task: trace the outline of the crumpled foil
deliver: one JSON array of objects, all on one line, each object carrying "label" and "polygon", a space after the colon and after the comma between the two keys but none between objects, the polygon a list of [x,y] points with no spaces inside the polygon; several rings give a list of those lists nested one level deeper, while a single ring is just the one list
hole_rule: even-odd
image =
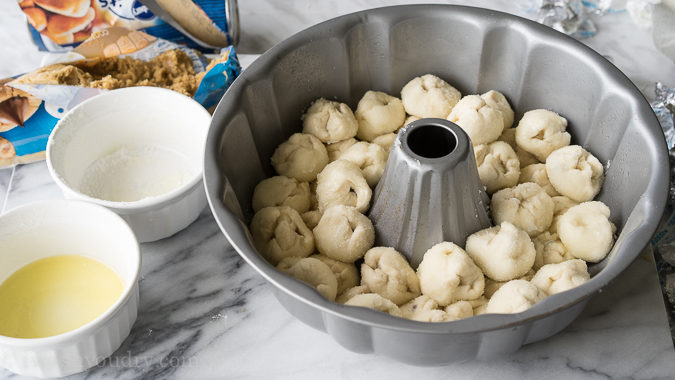
[{"label": "crumpled foil", "polygon": [[675,88],[670,88],[661,83],[656,83],[655,92],[656,98],[651,105],[659,121],[664,134],[669,152],[671,168],[670,191],[670,198],[671,202],[675,202],[675,121]]},{"label": "crumpled foil", "polygon": [[582,0],[537,0],[535,4],[536,14],[536,20],[541,23],[561,32],[577,38],[581,38],[590,37],[596,34],[597,30],[592,20],[590,19]]},{"label": "crumpled foil", "polygon": [[[660,282],[669,311],[668,315],[672,326],[674,326],[675,318],[675,170],[675,88],[670,88],[661,83],[657,83],[655,90],[656,99],[650,103],[661,125],[667,144],[670,160],[670,199],[661,222],[651,242],[654,249],[654,255]],[[673,337],[675,345],[675,330],[670,330],[674,333]]]}]

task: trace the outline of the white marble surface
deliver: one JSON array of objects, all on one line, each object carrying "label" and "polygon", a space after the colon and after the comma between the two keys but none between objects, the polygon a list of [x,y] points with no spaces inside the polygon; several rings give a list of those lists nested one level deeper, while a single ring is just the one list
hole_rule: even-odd
[{"label": "white marble surface", "polygon": [[[169,239],[144,245],[139,316],[131,335],[117,352],[98,366],[72,378],[181,378],[200,379],[223,378],[411,378],[499,378],[503,379],[574,378],[675,378],[675,356],[651,254],[644,254],[598,297],[593,300],[580,318],[561,333],[545,341],[527,346],[511,356],[491,362],[471,362],[440,368],[417,368],[400,364],[385,358],[355,354],[343,349],[329,337],[296,321],[276,302],[267,284],[234,252],[220,232],[207,209],[200,218],[186,230]],[[386,4],[399,4],[403,1],[376,1],[240,0],[243,35],[240,52],[259,52],[293,33],[313,24],[338,15]],[[647,32],[635,28],[626,15],[604,16],[598,23],[600,31],[597,36],[585,42],[601,53],[607,55],[649,95],[653,81],[675,82],[675,65],[655,50]],[[44,161],[11,169],[0,170],[0,210],[6,210],[35,200],[61,197],[56,185],[50,180]],[[35,53],[26,36],[13,0],[0,0],[0,77],[24,72],[38,65],[41,54]],[[510,2],[484,1],[456,2],[514,12]],[[0,378],[17,378],[1,368]]]}]

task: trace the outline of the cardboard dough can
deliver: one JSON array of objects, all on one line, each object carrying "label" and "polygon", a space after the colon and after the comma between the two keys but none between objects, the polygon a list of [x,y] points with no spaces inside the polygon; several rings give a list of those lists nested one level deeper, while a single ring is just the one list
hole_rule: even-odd
[{"label": "cardboard dough can", "polygon": [[22,0],[17,3],[26,17],[31,38],[39,50],[57,52],[67,51],[79,45],[97,31],[113,26],[142,31],[152,36],[200,50],[204,52],[213,52],[227,46],[237,44],[239,36],[238,0]]}]

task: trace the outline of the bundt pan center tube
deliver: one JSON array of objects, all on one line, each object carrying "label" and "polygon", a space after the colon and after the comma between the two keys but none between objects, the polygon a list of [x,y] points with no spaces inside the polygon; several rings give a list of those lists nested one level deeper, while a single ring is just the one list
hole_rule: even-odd
[{"label": "bundt pan center tube", "polygon": [[413,268],[417,268],[425,253],[431,246],[444,241],[450,241],[463,247],[467,236],[481,229],[491,227],[487,207],[489,200],[479,177],[470,138],[459,126],[447,120],[426,118],[411,122],[398,133],[390,152],[385,170],[373,194],[372,205],[368,215],[376,230],[376,246],[394,247],[407,257]]},{"label": "bundt pan center tube", "polygon": [[[502,355],[560,332],[580,314],[586,303],[630,264],[649,241],[664,209],[668,186],[668,156],[663,134],[650,106],[630,80],[603,57],[577,41],[540,24],[508,14],[478,8],[444,5],[416,5],[380,8],[338,17],[300,32],[269,50],[247,68],[224,95],[213,117],[205,148],[204,179],[209,202],[217,223],[237,252],[271,284],[277,299],[292,314],[310,326],[328,333],[341,345],[355,352],[373,353],[416,365],[437,365]],[[611,208],[611,220],[618,227],[616,243],[606,259],[590,266],[591,280],[571,290],[548,297],[521,314],[485,314],[452,322],[426,323],[402,319],[373,310],[342,305],[329,301],[309,286],[278,271],[255,250],[247,227],[253,215],[251,200],[255,184],[275,174],[269,159],[277,146],[302,128],[300,117],[311,102],[321,97],[346,103],[353,109],[366,90],[376,90],[399,96],[402,87],[412,78],[429,73],[435,74],[466,94],[480,94],[492,89],[502,92],[513,106],[518,121],[525,111],[541,108],[557,111],[567,119],[573,143],[587,148],[603,163],[610,163],[599,199]],[[429,133],[421,128],[404,140],[411,152],[432,161],[449,149],[449,157],[461,152],[460,134],[454,133],[458,145],[452,150],[450,138],[432,147],[418,147],[415,135]],[[379,239],[387,239],[382,214],[376,215],[391,175],[392,163],[413,158],[393,154],[370,214],[380,226]],[[470,193],[460,197],[465,215],[485,196],[467,184]],[[445,204],[417,203],[408,207],[422,215],[422,207],[446,208]],[[457,162],[450,177],[457,177],[456,171],[467,166]],[[402,193],[416,189],[408,184],[396,191]],[[468,181],[477,181],[474,173],[466,173]],[[429,236],[429,246],[441,236]],[[433,185],[429,191],[441,191],[441,187]],[[419,159],[419,176],[425,160]],[[467,233],[475,227],[463,226]]]}]

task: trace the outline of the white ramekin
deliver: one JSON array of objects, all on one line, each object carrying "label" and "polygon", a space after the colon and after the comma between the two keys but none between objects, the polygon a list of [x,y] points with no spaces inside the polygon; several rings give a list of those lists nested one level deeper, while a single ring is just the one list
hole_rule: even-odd
[{"label": "white ramekin", "polygon": [[[202,176],[202,161],[205,137],[211,120],[210,114],[195,100],[170,90],[151,87],[131,87],[107,92],[87,100],[70,110],[58,123],[49,137],[46,154],[49,171],[67,199],[83,200],[104,206],[114,211],[129,223],[140,242],[154,241],[170,236],[191,224],[205,207],[206,200]],[[83,173],[92,162],[125,146],[136,146],[144,144],[163,147],[177,151],[187,158],[195,174],[189,181],[168,193],[131,202],[118,202],[98,199],[84,194],[78,189]]]},{"label": "white ramekin", "polygon": [[139,245],[131,229],[118,215],[100,206],[83,202],[66,200],[36,202],[13,209],[0,217],[0,283],[17,270],[29,263],[42,258],[62,254],[77,254],[97,260],[116,272],[124,284],[123,293],[109,309],[92,321],[74,330],[51,337],[32,339],[23,339],[0,336],[0,366],[21,375],[45,378],[65,376],[83,371],[94,366],[112,354],[129,334],[137,315],[139,296],[138,284],[141,260]]}]

